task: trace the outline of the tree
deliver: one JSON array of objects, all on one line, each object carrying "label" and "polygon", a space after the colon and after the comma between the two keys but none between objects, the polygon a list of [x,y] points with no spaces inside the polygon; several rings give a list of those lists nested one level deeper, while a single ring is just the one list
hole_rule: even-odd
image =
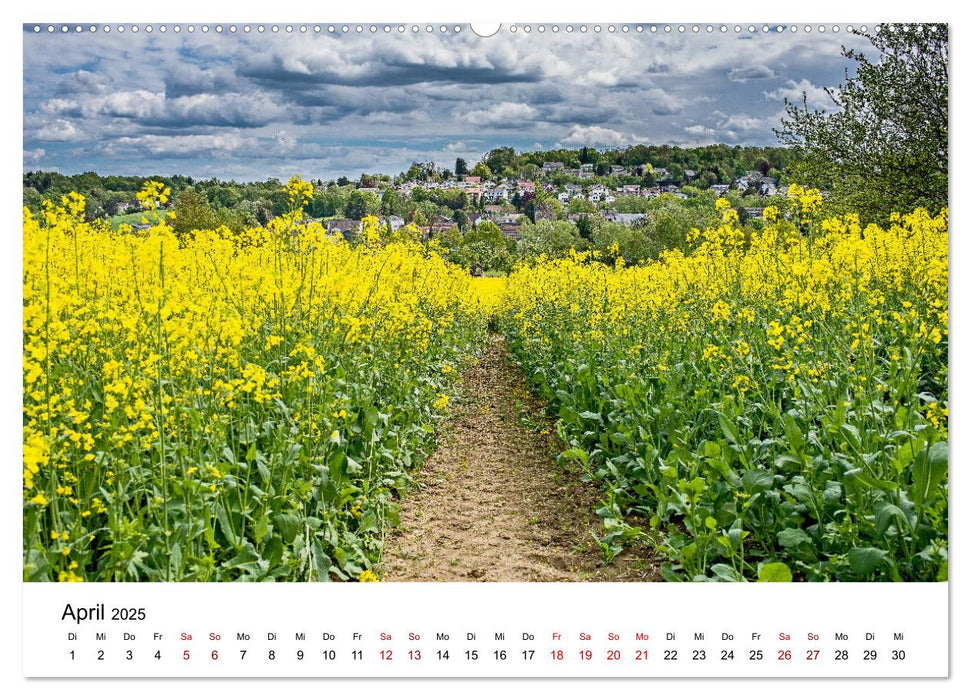
[{"label": "tree", "polygon": [[600,220],[594,225],[593,238],[593,248],[601,252],[601,259],[607,264],[615,264],[619,256],[631,264],[646,259],[649,248],[649,242],[643,229],[612,222]]},{"label": "tree", "polygon": [[582,197],[575,197],[570,200],[568,204],[568,209],[569,213],[594,213],[598,210],[596,204]]},{"label": "tree", "polygon": [[446,250],[450,252],[455,250],[461,246],[463,239],[462,233],[457,226],[453,226],[445,231],[435,234],[434,237]]},{"label": "tree", "polygon": [[519,176],[528,180],[536,180],[541,174],[541,168],[537,165],[533,163],[527,163],[520,168]]},{"label": "tree", "polygon": [[380,210],[380,200],[373,192],[364,192],[360,190],[354,190],[350,195],[344,208],[345,216],[350,219],[362,219],[366,216],[371,215],[377,215]]},{"label": "tree", "polygon": [[192,189],[186,189],[181,192],[176,199],[173,206],[175,217],[171,227],[178,234],[185,234],[195,230],[211,230],[217,228],[220,223],[205,197]]},{"label": "tree", "polygon": [[464,209],[468,204],[468,196],[464,190],[457,189],[438,189],[430,191],[428,198],[437,204],[448,208],[454,210]]},{"label": "tree", "polygon": [[480,162],[473,167],[471,174],[475,176],[479,176],[484,182],[492,179],[492,173],[489,167],[484,163]]},{"label": "tree", "polygon": [[536,222],[543,220],[555,220],[558,213],[562,212],[562,205],[558,200],[551,197],[537,197],[533,204],[532,219]]},{"label": "tree", "polygon": [[225,185],[215,185],[210,187],[207,193],[210,202],[214,207],[230,208],[234,207],[242,198],[241,193],[238,187]]},{"label": "tree", "polygon": [[592,241],[594,230],[593,222],[590,216],[585,215],[579,217],[576,223],[578,234],[581,238],[587,241]]},{"label": "tree", "polygon": [[493,174],[503,176],[508,172],[512,174],[518,163],[518,159],[514,149],[510,147],[500,147],[492,150],[484,156],[483,161]]},{"label": "tree", "polygon": [[331,217],[339,215],[343,210],[348,199],[349,192],[344,189],[336,187],[327,187],[329,188],[316,189],[312,198],[305,209],[308,215],[315,218]]},{"label": "tree", "polygon": [[458,157],[455,163],[454,174],[457,176],[467,175],[469,171],[468,170],[467,163],[465,159]]},{"label": "tree", "polygon": [[220,208],[214,212],[219,225],[226,227],[237,234],[256,224],[256,220],[254,216],[240,209]]},{"label": "tree", "polygon": [[402,199],[394,189],[389,189],[384,192],[381,202],[380,208],[383,215],[397,215],[404,210]]},{"label": "tree", "polygon": [[[645,232],[648,236],[651,244],[644,257],[655,257],[664,250],[684,248],[686,237],[689,231],[695,227],[702,231],[710,226],[717,226],[717,220],[713,201],[706,206],[689,206],[675,197],[667,195],[654,199],[645,226]],[[707,193],[699,195],[699,198],[710,199]]]},{"label": "tree", "polygon": [[450,256],[453,261],[472,270],[478,268],[484,271],[497,271],[508,272],[513,262],[512,253],[515,249],[515,243],[505,237],[497,225],[490,221],[483,221],[463,237],[460,245],[452,250]]},{"label": "tree", "polygon": [[533,220],[535,216],[535,203],[536,197],[535,192],[524,192],[524,193],[520,201],[520,206],[524,214],[531,220]]},{"label": "tree", "polygon": [[559,221],[541,220],[534,225],[528,222],[523,227],[521,231],[521,237],[517,244],[517,257],[531,263],[541,256],[557,258],[566,256],[571,249],[582,250],[587,247],[587,241],[580,238],[574,225],[566,221]]},{"label": "tree", "polygon": [[837,210],[855,210],[867,220],[883,220],[893,211],[908,211],[920,205],[934,212],[947,204],[948,174],[948,28],[946,24],[880,25],[874,34],[858,32],[869,40],[876,55],[873,60],[862,52],[843,47],[843,55],[857,64],[855,76],[847,70],[845,80],[838,88],[826,90],[831,102],[829,111],[810,108],[804,92],[801,104],[786,100],[786,116],[776,133],[782,143],[802,149],[802,160],[793,165],[793,179],[830,192],[829,200]]},{"label": "tree", "polygon": [[271,203],[267,200],[261,198],[253,200],[244,200],[239,203],[236,208],[240,211],[245,213],[253,217],[258,224],[265,225],[272,218],[273,214]]},{"label": "tree", "polygon": [[[444,213],[440,207],[433,202],[428,200],[420,202],[416,202],[414,210],[414,222],[418,225],[427,225],[438,217]],[[421,222],[419,224],[419,214]]]}]

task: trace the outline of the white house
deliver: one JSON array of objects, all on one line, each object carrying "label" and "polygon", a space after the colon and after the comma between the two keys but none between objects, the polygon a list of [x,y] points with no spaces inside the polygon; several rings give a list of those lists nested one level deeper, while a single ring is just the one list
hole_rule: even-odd
[{"label": "white house", "polygon": [[565,185],[566,202],[573,199],[584,199],[583,187],[579,185],[571,183]]},{"label": "white house", "polygon": [[393,215],[386,218],[385,222],[390,228],[391,232],[394,232],[406,224],[403,218]]},{"label": "white house", "polygon": [[483,190],[483,199],[488,202],[497,202],[505,200],[509,198],[510,187],[503,183]]},{"label": "white house", "polygon": [[596,185],[591,187],[587,199],[592,202],[598,202],[603,201],[605,197],[609,194],[609,190],[605,187],[601,185]]}]

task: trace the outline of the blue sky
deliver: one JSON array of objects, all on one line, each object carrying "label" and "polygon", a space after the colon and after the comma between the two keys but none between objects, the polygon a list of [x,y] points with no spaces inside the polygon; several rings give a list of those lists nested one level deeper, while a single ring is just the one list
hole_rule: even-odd
[{"label": "blue sky", "polygon": [[848,67],[839,50],[842,43],[864,49],[868,41],[846,33],[760,32],[633,32],[602,32],[502,31],[490,38],[478,38],[465,27],[460,33],[392,31],[334,32],[256,33],[203,31],[159,32],[35,33],[31,24],[24,27],[24,169],[123,174],[177,174],[250,180],[293,175],[326,179],[365,172],[399,173],[414,161],[432,160],[450,168],[458,156],[473,162],[494,146],[509,145],[522,149],[664,143],[687,146],[715,143],[772,145],[785,97],[800,99],[804,91],[811,105],[825,107],[823,87],[838,85]]}]

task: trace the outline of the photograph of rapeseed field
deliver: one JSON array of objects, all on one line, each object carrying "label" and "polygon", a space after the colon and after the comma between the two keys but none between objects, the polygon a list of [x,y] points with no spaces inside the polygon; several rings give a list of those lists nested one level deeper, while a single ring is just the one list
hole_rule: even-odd
[{"label": "photograph of rapeseed field", "polygon": [[23,577],[25,581],[940,581],[948,577],[948,25],[880,25],[805,32],[798,26],[704,27],[683,34],[645,25],[520,25],[483,39],[464,26],[165,25],[24,26],[23,301]]}]

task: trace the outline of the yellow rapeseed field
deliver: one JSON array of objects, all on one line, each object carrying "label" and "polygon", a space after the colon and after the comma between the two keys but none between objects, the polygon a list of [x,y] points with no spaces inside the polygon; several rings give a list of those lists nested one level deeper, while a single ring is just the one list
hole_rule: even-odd
[{"label": "yellow rapeseed field", "polygon": [[762,229],[746,233],[726,200],[718,201],[721,225],[688,235],[696,247],[688,254],[673,250],[647,265],[610,267],[580,255],[517,270],[510,278],[501,316],[514,352],[540,392],[557,405],[566,458],[577,460],[608,491],[602,513],[610,531],[601,544],[608,559],[629,539],[648,537],[671,559],[664,572],[671,579],[934,579],[947,577],[947,434],[948,238],[946,210],[935,217],[923,210],[893,218],[890,227],[862,226],[857,216],[819,220],[820,192],[791,187],[788,213],[769,206]]},{"label": "yellow rapeseed field", "polygon": [[408,239],[380,245],[376,219],[364,220],[364,244],[354,247],[328,236],[319,224],[298,224],[310,186],[294,178],[289,185],[291,213],[237,237],[227,230],[198,232],[180,241],[155,210],[168,194],[154,182],[141,195],[153,226],[145,233],[115,232],[83,220],[84,198],[74,195],[34,216],[24,215],[24,577],[29,580],[136,580],[319,579],[359,577],[379,556],[382,530],[394,519],[393,495],[406,484],[406,470],[429,439],[434,419],[447,404],[450,383],[483,334],[484,320],[469,274]]},{"label": "yellow rapeseed field", "polygon": [[742,229],[727,200],[719,200],[720,225],[689,234],[688,246],[637,266],[603,264],[590,252],[518,267],[509,278],[476,278],[446,260],[409,225],[390,235],[373,217],[364,219],[360,245],[352,245],[302,216],[313,188],[295,176],[287,185],[288,213],[237,236],[225,228],[176,236],[160,209],[171,193],[160,183],[148,182],[140,195],[148,229],[137,232],[84,221],[84,198],[74,194],[24,217],[23,410],[24,580],[373,580],[386,529],[397,524],[397,498],[433,440],[436,422],[448,411],[456,377],[493,329],[502,332],[534,387],[558,413],[564,460],[576,461],[604,491],[602,552],[608,561],[633,540],[648,542],[668,558],[663,573],[673,580],[930,580],[947,578],[948,213],[895,215],[889,226],[863,225],[855,215],[822,220],[819,192],[791,186],[788,210],[768,207],[761,225]]}]

